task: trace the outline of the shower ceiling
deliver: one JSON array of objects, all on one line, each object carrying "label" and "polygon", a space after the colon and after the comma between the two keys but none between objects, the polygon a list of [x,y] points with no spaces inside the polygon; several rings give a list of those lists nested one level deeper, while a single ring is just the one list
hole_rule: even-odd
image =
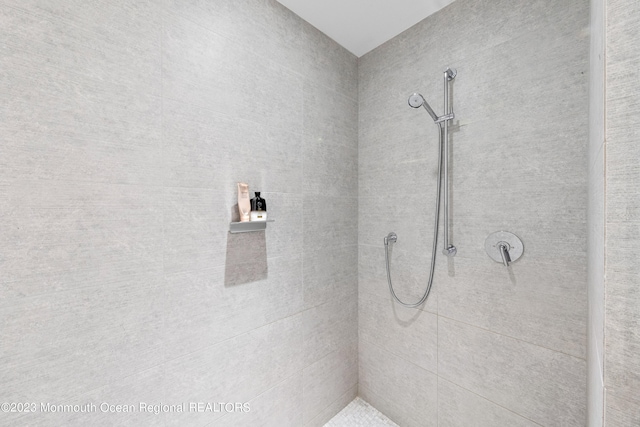
[{"label": "shower ceiling", "polygon": [[300,0],[277,0],[282,4],[359,57],[385,42],[449,4],[454,0]]}]

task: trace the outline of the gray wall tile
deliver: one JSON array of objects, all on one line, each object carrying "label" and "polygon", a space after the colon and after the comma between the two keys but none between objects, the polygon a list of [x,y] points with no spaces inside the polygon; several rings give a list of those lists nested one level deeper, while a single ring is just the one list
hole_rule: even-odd
[{"label": "gray wall tile", "polygon": [[[422,309],[437,315],[440,322],[460,321],[479,331],[491,331],[505,336],[505,351],[519,351],[518,342],[535,347],[531,363],[546,364],[555,359],[569,360],[567,379],[572,390],[585,391],[587,336],[587,207],[588,137],[588,96],[589,8],[587,0],[559,3],[458,0],[359,59],[359,135],[358,194],[359,292],[361,300],[375,298],[393,306],[387,286],[382,239],[391,230],[400,236],[390,258],[395,287],[405,300],[417,300],[427,285],[430,260],[438,149],[438,130],[425,112],[407,107],[407,95],[420,91],[437,112],[442,112],[442,71],[448,65],[459,71],[453,83],[453,107],[457,117],[450,128],[451,238],[459,253],[454,259],[445,259],[438,251],[432,295]],[[509,387],[526,389],[530,385],[526,376],[514,377],[501,366],[494,371],[473,367],[481,385],[502,374],[514,385],[495,383],[495,395],[480,394],[489,401],[478,407],[477,425],[490,424],[496,408],[545,425],[554,425],[536,401],[557,403],[576,426],[585,418],[586,401],[580,392],[559,396],[539,382],[540,396],[522,395],[518,402],[497,400]],[[486,236],[496,230],[510,230],[524,239],[524,257],[507,270],[487,257],[483,246]],[[372,344],[392,352],[407,352],[405,340],[395,344],[383,333],[368,336]],[[360,391],[367,390],[377,407],[391,417],[390,391],[382,389],[379,396],[362,386],[362,370]],[[393,318],[378,329],[402,329],[402,337],[418,334],[419,324],[407,325]],[[435,374],[469,390],[463,374],[453,379],[440,369]],[[438,421],[465,424],[443,412]],[[360,334],[370,329],[361,310]],[[392,363],[410,370],[409,363],[398,357]],[[405,417],[422,421],[408,407]],[[448,356],[456,358],[462,349],[456,346]],[[438,351],[443,351],[443,339],[438,331]],[[536,407],[537,420],[525,411]],[[364,359],[369,348],[361,345],[360,354]]]},{"label": "gray wall tile", "polygon": [[357,342],[352,342],[306,367],[303,372],[303,418],[304,424],[311,424],[329,408],[334,406],[333,404],[337,397],[350,392],[358,382],[358,369]]},{"label": "gray wall tile", "polygon": [[357,344],[358,334],[358,300],[355,292],[344,297],[335,297],[327,302],[304,311],[303,316],[305,364],[307,366],[334,352],[346,347],[351,347]]},{"label": "gray wall tile", "polygon": [[395,422],[401,425],[414,426],[437,426],[437,376],[430,372],[391,353],[364,339],[360,339],[359,348],[359,395],[365,400],[384,413]]},{"label": "gray wall tile", "polygon": [[[92,411],[75,411],[42,412],[39,406],[37,414],[24,414],[13,423],[7,423],[2,425],[25,425],[42,426],[61,425],[79,427],[88,425],[103,426],[115,425],[130,426],[142,425],[149,426],[164,426],[164,420],[162,414],[151,413],[140,410],[140,402],[160,402],[162,398],[162,386],[164,379],[163,367],[159,365],[98,388],[87,393],[64,401],[53,398],[50,404],[76,405],[80,408],[85,408],[89,405],[95,405]],[[133,405],[133,412],[102,412],[101,405],[105,403],[112,405]]]},{"label": "gray wall tile", "polygon": [[307,47],[304,42],[303,33],[303,27],[308,24],[275,0],[256,2],[243,2],[239,3],[232,0],[219,0],[214,3],[203,1],[192,1],[160,0],[166,9],[170,13],[187,19],[205,29],[228,38],[252,53],[263,58],[270,58],[292,70],[300,73],[303,69],[302,65],[307,55]]},{"label": "gray wall tile", "polygon": [[309,143],[315,142],[315,145],[338,144],[353,149],[357,148],[357,129],[356,125],[358,118],[358,102],[353,98],[338,90],[330,91],[312,78],[305,75],[303,111],[304,129],[305,134],[309,139]]},{"label": "gray wall tile", "polygon": [[[10,182],[21,180],[58,180],[82,182],[155,185],[161,178],[161,99],[143,90],[136,92],[119,84],[99,81],[84,75],[74,75],[49,65],[30,65],[16,58],[0,77],[0,90],[8,100],[0,108],[3,119],[1,134],[5,142],[0,150],[2,155],[0,180]],[[7,57],[14,57],[13,53],[7,52]]]},{"label": "gray wall tile", "polygon": [[640,104],[640,93],[638,86],[640,51],[636,43],[640,29],[640,8],[636,2],[621,0],[606,3],[606,25],[601,34],[606,40],[605,109],[606,113],[605,184],[606,238],[604,243],[606,259],[604,313],[595,312],[604,318],[604,385],[606,389],[604,416],[606,426],[633,425],[638,423],[640,402],[637,391],[640,386],[640,365],[636,357],[640,349],[640,336],[637,331],[640,320],[640,295],[638,288],[640,274],[637,261],[640,250],[640,198],[637,193],[640,182],[638,135]]},{"label": "gray wall tile", "polygon": [[12,290],[3,294],[5,302],[55,291],[99,285],[106,282],[130,278],[132,274],[158,271],[162,266],[162,211],[161,206],[162,192],[155,188],[120,185],[82,183],[69,184],[60,181],[35,181],[0,187],[0,215],[3,219],[0,228],[5,243],[0,268],[0,282]]},{"label": "gray wall tile", "polygon": [[383,349],[392,354],[400,357],[432,373],[437,374],[437,315],[420,310],[402,307],[387,299],[381,299],[376,296],[363,293],[359,296],[358,312],[359,336],[362,340],[377,343]]},{"label": "gray wall tile", "polygon": [[285,66],[269,59],[260,57],[247,50],[240,44],[174,15],[166,14],[163,25],[163,94],[166,98],[210,109],[217,112],[279,128],[290,129],[300,129],[302,122],[302,77]]},{"label": "gray wall tile", "polygon": [[304,171],[303,190],[305,195],[311,195],[316,194],[324,196],[343,197],[352,197],[355,201],[358,191],[358,156],[357,147],[349,147],[325,141],[320,137],[305,135],[305,143],[303,151],[303,167]]},{"label": "gray wall tile", "polygon": [[284,381],[248,402],[250,411],[246,412],[235,412],[226,414],[220,419],[209,425],[211,426],[230,427],[240,427],[242,426],[251,427],[259,425],[267,427],[302,426],[302,373],[299,372]]},{"label": "gray wall tile", "polygon": [[[164,388],[164,401],[223,402],[246,402],[302,370],[302,317],[298,314],[203,349],[165,363],[166,381]],[[199,413],[166,413],[166,425],[205,425],[224,414]]]},{"label": "gray wall tile", "polygon": [[628,401],[622,398],[607,392],[606,397],[606,406],[605,410],[606,414],[606,425],[613,427],[633,426],[640,424],[640,407],[637,402]]},{"label": "gray wall tile", "polygon": [[585,269],[571,266],[551,266],[541,263],[527,265],[531,258],[523,258],[509,270],[496,272],[498,265],[485,255],[487,261],[478,266],[476,262],[459,257],[456,261],[456,273],[455,278],[439,275],[438,314],[496,332],[579,357],[584,359],[586,348],[585,321],[587,306],[584,284]]},{"label": "gray wall tile", "polygon": [[302,22],[302,41],[305,48],[301,71],[305,78],[312,82],[337,91],[352,100],[356,100],[358,96],[358,69],[356,57],[320,31],[308,23]]},{"label": "gray wall tile", "polygon": [[[305,404],[309,423],[316,424],[339,411],[354,397],[357,389],[357,59],[274,0],[256,2],[147,0],[131,4],[125,1],[4,1],[0,5],[3,67],[0,76],[0,90],[6,100],[0,108],[0,235],[4,244],[0,253],[0,315],[3,363],[0,369],[0,396],[58,403],[111,400],[177,403],[190,398],[250,402],[255,412],[212,419],[210,414],[84,414],[43,414],[5,419],[13,425],[218,425],[302,425]],[[262,233],[228,234],[229,222],[238,219],[236,184],[243,180],[267,199],[270,218],[276,220]],[[342,367],[327,381],[321,374],[332,367]],[[304,403],[303,385],[314,397]]]},{"label": "gray wall tile", "polygon": [[217,343],[229,338],[298,313],[302,307],[301,262],[300,258],[286,259],[280,257],[267,259],[268,274],[263,277],[257,276],[250,282],[231,283],[229,279],[231,269],[246,270],[250,268],[245,265],[232,267],[228,266],[168,275],[165,280],[166,285],[164,307],[165,311],[166,357],[172,359]]},{"label": "gray wall tile", "polygon": [[586,421],[586,364],[584,360],[508,337],[490,332],[463,323],[447,320],[441,316],[438,321],[438,375],[541,425],[560,425],[583,426]]},{"label": "gray wall tile", "polygon": [[297,128],[295,132],[285,129],[279,129],[249,120],[242,120],[230,115],[217,113],[209,109],[167,100],[164,104],[164,119],[163,123],[164,135],[165,184],[171,186],[213,188],[227,191],[235,186],[236,182],[245,180],[252,183],[250,190],[293,193],[300,194],[299,183],[302,179],[302,137]]},{"label": "gray wall tile", "polygon": [[357,245],[335,246],[313,250],[305,250],[303,254],[303,274],[304,302],[305,308],[312,307],[338,297],[344,297],[354,294],[358,291],[357,279],[358,277],[357,256]]},{"label": "gray wall tile", "polygon": [[478,395],[445,380],[438,378],[438,411],[439,427],[456,427],[460,426],[479,427],[512,426],[517,427],[533,427],[539,425],[483,398]]},{"label": "gray wall tile", "polygon": [[358,230],[358,198],[340,197],[333,197],[322,195],[303,195],[303,221],[304,225],[303,246],[305,252],[314,252],[331,250],[334,246],[351,246],[357,244]]},{"label": "gray wall tile", "polygon": [[22,401],[28,401],[59,403],[163,363],[163,326],[162,297],[164,288],[157,274],[131,276],[127,279],[101,283],[100,285],[43,294],[26,298],[0,310],[3,326],[1,340],[12,345],[3,346],[2,357],[5,362],[0,373],[3,395]]},{"label": "gray wall tile", "polygon": [[[234,205],[234,197],[230,194],[214,192],[208,189],[194,188],[179,188],[175,187],[166,189],[164,216],[164,254],[165,272],[169,274],[185,271],[202,269],[208,266],[219,266],[224,265],[227,252],[227,246],[243,237],[229,235],[227,227],[230,220],[230,207]],[[264,238],[264,236],[250,236],[255,240]],[[228,245],[220,244],[226,241]],[[253,247],[256,252],[259,248]],[[240,261],[236,260],[235,265]]]},{"label": "gray wall tile", "polygon": [[[160,65],[160,24],[161,12],[152,1],[129,4],[124,1],[97,1],[90,5],[75,1],[22,1],[8,0],[1,5],[3,18],[2,37],[6,43],[2,49],[7,53],[11,51],[12,67],[19,64],[32,67],[34,71],[41,68],[58,71],[63,79],[77,79],[88,78],[95,83],[118,87],[122,93],[160,95],[161,70]],[[111,92],[108,97],[113,97],[116,92]]]}]

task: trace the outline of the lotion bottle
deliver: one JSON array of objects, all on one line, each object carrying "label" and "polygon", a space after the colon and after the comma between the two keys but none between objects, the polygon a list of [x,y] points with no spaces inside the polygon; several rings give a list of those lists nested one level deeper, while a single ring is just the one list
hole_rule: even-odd
[{"label": "lotion bottle", "polygon": [[249,191],[248,184],[239,182],[237,183],[238,191],[238,206],[240,217],[240,222],[246,222],[250,221],[250,217],[251,205],[249,197]]}]

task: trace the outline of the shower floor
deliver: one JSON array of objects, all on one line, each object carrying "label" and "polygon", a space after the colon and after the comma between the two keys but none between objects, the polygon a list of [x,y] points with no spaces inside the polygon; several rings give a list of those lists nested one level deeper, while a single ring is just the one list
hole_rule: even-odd
[{"label": "shower floor", "polygon": [[324,427],[399,427],[399,426],[359,397],[356,397],[353,401],[348,404],[344,409],[333,417]]}]

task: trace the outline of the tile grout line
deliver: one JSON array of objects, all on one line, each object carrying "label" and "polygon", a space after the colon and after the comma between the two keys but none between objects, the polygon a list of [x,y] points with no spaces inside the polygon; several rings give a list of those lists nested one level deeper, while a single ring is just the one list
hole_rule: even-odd
[{"label": "tile grout line", "polygon": [[[512,339],[550,351],[557,353],[579,360],[586,361],[586,358],[584,358],[574,355],[555,349],[551,348],[532,342],[496,331],[488,329],[469,323],[450,317],[444,315],[437,312],[420,309],[418,309],[426,313],[432,314],[447,320],[459,323],[490,333]],[[374,293],[368,292],[364,292],[369,296],[362,298],[376,298],[382,300],[379,296]],[[439,322],[438,325],[439,328]]]},{"label": "tile grout line", "polygon": [[[166,261],[165,257],[166,251],[166,223],[165,218],[168,199],[167,194],[168,193],[164,173],[161,181],[162,195],[161,193],[162,221],[162,262],[161,266],[162,270],[162,276],[161,278],[164,289],[163,296],[163,308],[162,317],[163,331],[162,336],[163,340],[162,351],[162,367],[163,377],[161,397],[165,402],[168,395],[167,388],[167,376],[164,375],[166,371],[168,338],[166,325],[167,315],[167,310],[168,288],[166,277]],[[165,20],[164,7],[161,8],[160,33],[160,104],[161,111],[160,128],[160,151],[161,149],[160,159],[162,165],[166,164],[165,159],[166,152],[165,149],[166,142],[165,125],[165,108],[164,85],[165,76],[164,67],[164,48]],[[162,416],[162,425],[166,425],[168,415],[163,413]]]},{"label": "tile grout line", "polygon": [[523,343],[541,348],[550,351],[570,357],[577,360],[586,361],[586,358],[581,357],[570,354],[563,351],[558,350],[554,349],[535,343],[519,338],[502,333],[498,332],[475,325],[446,316],[441,314],[437,314],[437,316],[450,321],[463,324],[483,331],[518,341]]},{"label": "tile grout line", "polygon": [[503,409],[519,417],[529,421],[539,426],[543,426],[537,422],[532,420],[527,417],[512,410],[498,403],[467,388],[443,377],[442,376],[442,380],[450,383],[466,391]]},{"label": "tile grout line", "polygon": [[[369,344],[374,346],[381,350],[401,359],[405,362],[411,364],[416,367],[431,374],[436,376],[437,387],[436,398],[437,409],[439,405],[438,401],[439,397],[439,383],[440,379],[455,385],[475,395],[520,417],[527,420],[532,422],[537,425],[541,425],[527,417],[512,410],[478,393],[468,389],[465,387],[444,377],[437,373],[434,373],[406,359],[400,355],[398,355],[370,341],[365,339]],[[439,420],[439,417],[436,418]]]}]

